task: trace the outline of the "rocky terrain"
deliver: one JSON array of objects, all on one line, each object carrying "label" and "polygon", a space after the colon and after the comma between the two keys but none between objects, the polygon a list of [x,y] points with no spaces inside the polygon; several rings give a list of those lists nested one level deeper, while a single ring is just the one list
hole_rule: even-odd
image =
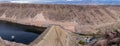
[{"label": "rocky terrain", "polygon": [[[7,19],[13,21],[15,21],[19,23],[25,23],[33,25],[39,25],[37,24],[42,25],[57,24],[64,26],[65,27],[71,27],[68,29],[76,31],[73,29],[76,29],[74,28],[78,26],[85,27],[87,25],[98,25],[103,24],[112,23],[116,21],[119,21],[119,17],[120,11],[119,13],[120,8],[119,8],[120,6],[100,6],[92,5],[94,6],[86,5],[84,6],[80,5],[82,6],[76,5],[56,5],[52,4],[54,5],[50,4],[52,5],[42,4],[17,4],[11,3],[13,4],[5,3],[1,3],[0,6],[0,17],[1,15],[0,19],[2,20],[3,19]],[[78,29],[75,30],[77,31]],[[40,18],[42,19],[39,19]]]},{"label": "rocky terrain", "polygon": [[49,4],[51,5],[47,4],[22,4],[6,3],[0,3],[0,20],[10,21],[13,22],[23,24],[30,25],[41,26],[46,27],[53,24],[55,25],[59,25],[61,26],[65,29],[72,32],[80,34],[80,33],[85,34],[98,34],[99,31],[102,32],[101,34],[108,30],[109,31],[113,31],[115,29],[119,30],[120,28],[119,28],[120,12],[119,13],[120,9],[120,6],[118,5],[105,5],[107,6],[99,5],[67,5]]},{"label": "rocky terrain", "polygon": [[4,40],[0,37],[0,46],[27,46],[27,45],[19,43],[11,42]]}]

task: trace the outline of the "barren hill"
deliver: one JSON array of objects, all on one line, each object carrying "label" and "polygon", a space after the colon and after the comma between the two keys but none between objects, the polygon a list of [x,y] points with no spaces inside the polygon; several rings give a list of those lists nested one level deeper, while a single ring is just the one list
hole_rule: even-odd
[{"label": "barren hill", "polygon": [[[23,4],[7,3],[0,3],[0,20],[10,21],[12,22],[28,25],[42,26],[47,27],[50,25],[59,25],[63,27],[65,29],[69,31],[80,33],[86,34],[91,33],[89,34],[94,33],[100,33],[99,31],[103,32],[104,34],[105,32],[106,31],[111,31],[116,30],[120,31],[120,26],[119,28],[120,22],[119,23],[120,19],[120,6],[118,5],[103,5],[105,6],[101,5],[68,5],[52,4]],[[63,40],[62,37],[61,39]],[[74,39],[73,41],[75,41]]]},{"label": "barren hill", "polygon": [[71,31],[75,30],[75,27],[79,26],[94,25],[98,25],[108,23],[112,23],[116,21],[119,21],[120,15],[120,6],[114,5],[115,6],[110,5],[106,6],[97,5],[99,6],[93,5],[83,5],[85,6],[79,5],[61,5],[49,4],[51,5],[47,4],[22,4],[6,3],[1,3],[0,6],[0,17],[1,15],[0,19],[3,20],[12,21],[24,24],[28,24],[40,26],[44,26],[52,24],[57,24],[62,25],[66,29],[73,30]]}]

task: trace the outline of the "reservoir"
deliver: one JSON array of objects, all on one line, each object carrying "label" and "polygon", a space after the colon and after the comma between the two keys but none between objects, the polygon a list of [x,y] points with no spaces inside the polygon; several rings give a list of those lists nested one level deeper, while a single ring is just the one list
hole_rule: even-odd
[{"label": "reservoir", "polygon": [[[40,29],[39,27],[30,26],[26,25],[22,25],[14,23],[7,22],[3,21],[0,21],[0,37],[2,37],[2,39],[7,40],[13,42],[15,42],[19,43],[28,44],[35,40],[43,31],[44,30],[46,29],[44,28]],[[42,30],[42,31],[41,32],[41,30]]]}]

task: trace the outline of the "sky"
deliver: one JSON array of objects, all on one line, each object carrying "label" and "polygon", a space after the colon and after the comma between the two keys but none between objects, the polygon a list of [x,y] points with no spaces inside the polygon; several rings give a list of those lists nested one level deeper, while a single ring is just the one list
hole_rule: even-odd
[{"label": "sky", "polygon": [[63,4],[61,3],[66,4],[120,4],[120,0],[0,0],[0,2],[5,2],[18,3],[54,3]]}]

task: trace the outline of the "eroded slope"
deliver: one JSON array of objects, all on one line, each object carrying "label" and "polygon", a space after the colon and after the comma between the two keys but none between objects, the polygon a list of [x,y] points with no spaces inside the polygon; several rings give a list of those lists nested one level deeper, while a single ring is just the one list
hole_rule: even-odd
[{"label": "eroded slope", "polygon": [[1,15],[0,19],[3,20],[7,20],[16,22],[24,24],[36,25],[39,26],[37,25],[46,26],[52,24],[57,24],[61,25],[66,29],[74,31],[75,29],[75,27],[79,26],[94,25],[98,25],[107,23],[111,23],[117,21],[119,21],[120,14],[119,10],[120,12],[120,8],[119,8],[120,6],[98,6],[92,5],[94,6],[90,5],[92,6],[88,5],[83,6],[81,5],[82,6],[78,5],[58,5],[50,4],[52,5],[44,4],[19,4],[1,3],[0,6],[0,17]]}]

